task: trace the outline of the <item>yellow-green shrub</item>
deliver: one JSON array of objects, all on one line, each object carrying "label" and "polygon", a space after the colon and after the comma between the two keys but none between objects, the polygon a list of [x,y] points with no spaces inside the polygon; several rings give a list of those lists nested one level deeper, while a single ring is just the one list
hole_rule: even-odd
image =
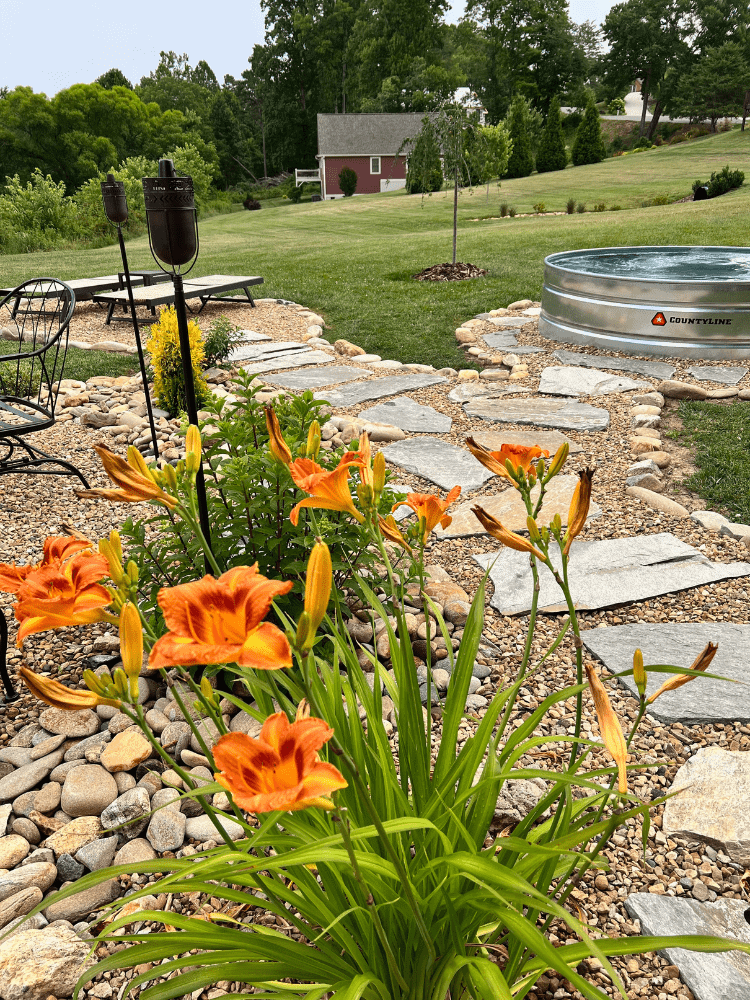
[{"label": "yellow-green shrub", "polygon": [[[146,344],[154,370],[154,390],[158,405],[174,416],[186,408],[184,383],[176,313],[174,306],[162,309],[158,322],[151,326],[149,340]],[[194,378],[196,399],[199,407],[209,398],[209,390],[202,372],[202,363],[205,357],[205,353],[201,329],[197,323],[191,320],[188,324],[191,358]]]}]

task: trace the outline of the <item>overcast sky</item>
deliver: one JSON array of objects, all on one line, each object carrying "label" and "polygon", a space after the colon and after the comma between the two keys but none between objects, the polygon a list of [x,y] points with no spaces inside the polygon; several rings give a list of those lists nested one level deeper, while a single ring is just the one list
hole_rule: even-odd
[{"label": "overcast sky", "polygon": [[[126,4],[91,0],[0,0],[0,22],[3,39],[3,54],[0,63],[0,87],[26,85],[50,95],[77,82],[91,82],[111,67],[118,66],[134,84],[158,65],[160,49],[188,53],[192,64],[205,58],[221,82],[225,74],[240,76],[254,45],[263,41],[264,29],[259,0],[230,0],[216,6],[192,0],[169,4],[150,0],[127,0]],[[611,6],[610,0],[570,0],[570,10],[573,21],[602,20]],[[464,0],[455,0],[450,20],[457,20],[463,12]]]}]

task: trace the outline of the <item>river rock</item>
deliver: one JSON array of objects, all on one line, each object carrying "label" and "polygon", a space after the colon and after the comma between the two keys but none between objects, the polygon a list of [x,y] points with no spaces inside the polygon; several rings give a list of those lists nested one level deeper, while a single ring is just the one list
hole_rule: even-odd
[{"label": "river rock", "polygon": [[88,816],[97,816],[118,797],[117,785],[112,775],[98,764],[87,764],[73,769],[67,777],[63,786],[61,804],[64,811],[73,817]]},{"label": "river rock", "polygon": [[63,761],[68,762],[85,759],[86,752],[93,747],[99,747],[107,743],[112,739],[112,735],[108,731],[96,733],[87,738],[81,740],[67,750]]},{"label": "river rock", "polygon": [[91,871],[95,871],[107,867],[112,864],[119,840],[118,835],[96,840],[82,847],[75,855],[75,860]]},{"label": "river rock", "polygon": [[143,787],[135,787],[122,794],[110,805],[103,812],[101,816],[101,825],[106,830],[116,830],[128,839],[136,838],[145,829],[147,822],[147,817],[150,807],[150,798],[147,789]]},{"label": "river rock", "polygon": [[0,928],[4,928],[12,921],[30,912],[43,898],[43,891],[37,886],[34,886],[21,890],[0,903]]},{"label": "river rock", "polygon": [[61,882],[77,881],[85,872],[85,867],[68,854],[63,854],[58,858],[56,867]]},{"label": "river rock", "polygon": [[656,386],[656,390],[666,398],[697,400],[701,400],[707,398],[708,392],[705,388],[675,380],[667,380],[660,383]]},{"label": "river rock", "polygon": [[14,800],[24,793],[37,787],[63,759],[64,752],[61,748],[48,755],[25,765],[0,780],[0,804]]},{"label": "river rock", "polygon": [[[186,819],[185,834],[187,838],[202,842],[212,839],[218,840],[219,834],[208,816],[202,815]],[[242,826],[234,821],[221,817],[217,817],[218,822],[233,841],[242,839],[246,834]]]},{"label": "river rock", "polygon": [[53,903],[43,911],[45,916],[50,923],[59,920],[65,920],[74,923],[87,917],[94,911],[98,910],[119,897],[122,891],[117,879],[110,879],[89,889],[81,891],[63,900]]},{"label": "river rock", "polygon": [[124,844],[115,854],[113,864],[116,865],[121,865],[125,864],[135,866],[142,862],[155,860],[157,856],[156,853],[147,840],[139,837],[132,840]]},{"label": "river rock", "polygon": [[626,486],[626,494],[644,502],[654,509],[666,514],[682,519],[689,518],[690,513],[685,507],[673,500],[649,489],[646,489],[640,486]]},{"label": "river rock", "polygon": [[90,958],[90,943],[81,939],[73,930],[63,926],[52,928],[21,930],[0,945],[0,995],[5,1000],[47,1000],[51,996],[58,998],[72,997],[77,980],[94,960]]},{"label": "river rock", "polygon": [[162,853],[166,851],[175,851],[182,847],[185,838],[186,818],[185,814],[171,807],[162,808],[152,816],[148,826],[146,837],[156,852]]},{"label": "river rock", "polygon": [[0,901],[4,900],[21,890],[36,886],[44,892],[53,884],[57,876],[57,870],[54,864],[40,862],[19,867],[13,871],[0,875]]},{"label": "river rock", "polygon": [[46,839],[43,846],[53,849],[57,858],[66,853],[74,855],[80,848],[98,838],[102,829],[102,824],[98,816],[85,816],[71,820]]},{"label": "river rock", "polygon": [[66,737],[83,737],[90,736],[99,731],[99,721],[96,713],[88,709],[76,711],[69,711],[53,708],[47,708],[40,714],[39,721],[40,725],[50,733],[62,735]]},{"label": "river rock", "polygon": [[18,866],[25,859],[29,852],[30,848],[28,841],[21,836],[15,834],[11,834],[0,838],[0,868],[7,869],[12,869]]},{"label": "river rock", "polygon": [[106,746],[101,755],[100,762],[103,768],[110,772],[128,771],[149,758],[152,750],[150,743],[138,732],[123,732],[116,735],[112,741]]}]

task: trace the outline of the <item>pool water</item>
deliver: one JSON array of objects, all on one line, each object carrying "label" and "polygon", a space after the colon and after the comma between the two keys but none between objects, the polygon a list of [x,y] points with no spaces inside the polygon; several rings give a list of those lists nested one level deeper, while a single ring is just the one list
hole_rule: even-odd
[{"label": "pool water", "polygon": [[695,281],[750,281],[750,249],[726,247],[702,247],[690,246],[666,248],[607,249],[600,252],[587,252],[575,251],[554,254],[551,260],[555,266],[579,273],[646,280]]}]

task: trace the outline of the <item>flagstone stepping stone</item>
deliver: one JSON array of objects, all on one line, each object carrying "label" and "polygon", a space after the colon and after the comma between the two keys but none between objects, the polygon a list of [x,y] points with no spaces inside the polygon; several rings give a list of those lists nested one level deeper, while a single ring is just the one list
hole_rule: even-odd
[{"label": "flagstone stepping stone", "polygon": [[475,441],[490,451],[500,450],[503,444],[511,444],[529,447],[537,445],[542,449],[550,451],[550,456],[554,455],[562,444],[568,443],[570,455],[582,453],[585,449],[579,444],[556,431],[490,431],[478,430],[472,434]]},{"label": "flagstone stepping stone", "polygon": [[308,353],[311,349],[308,345],[302,342],[278,342],[270,341],[262,343],[254,342],[241,344],[233,349],[230,354],[228,360],[234,363],[240,360],[263,360],[291,354]]},{"label": "flagstone stepping stone", "polygon": [[[713,563],[697,550],[668,532],[649,535],[574,543],[574,555],[569,566],[569,578],[572,596],[578,609],[595,610],[684,590],[725,579],[750,575],[750,563]],[[491,606],[505,615],[521,614],[530,610],[533,584],[528,554],[505,548],[498,553],[489,553],[473,557],[484,568],[492,566],[490,577],[494,586]],[[541,588],[538,609],[548,612],[565,611],[562,593],[549,572],[543,565],[539,572]],[[552,550],[553,565],[560,571],[560,557],[556,545]]]},{"label": "flagstone stepping stone", "polygon": [[453,421],[448,415],[441,413],[430,406],[420,404],[408,396],[400,396],[393,399],[361,411],[358,416],[363,419],[395,426],[409,432],[438,433],[449,433]]},{"label": "flagstone stepping stone", "polygon": [[675,834],[690,840],[697,839],[714,847],[719,846],[734,862],[746,869],[750,863],[750,816],[747,805],[750,794],[750,753],[727,750],[717,746],[702,748],[680,767],[669,790],[674,795],[666,802],[662,829],[666,836]]},{"label": "flagstone stepping stone", "polygon": [[[633,651],[640,647],[646,664],[671,664],[688,668],[708,642],[719,643],[719,649],[708,671],[743,683],[735,684],[709,678],[698,678],[674,691],[661,695],[649,709],[649,714],[665,723],[696,724],[750,720],[750,687],[746,686],[750,656],[750,625],[724,622],[699,622],[695,623],[643,623],[615,626],[585,631],[581,637],[586,646],[613,674],[632,668]],[[652,672],[648,675],[647,692],[652,694],[670,675]],[[634,679],[630,676],[618,680],[637,697]]]},{"label": "flagstone stepping stone", "polygon": [[520,328],[528,325],[532,320],[528,317],[516,317],[507,316],[503,317],[488,317],[487,321],[491,323],[495,326],[502,329],[507,328]]},{"label": "flagstone stepping stone", "polygon": [[455,485],[460,485],[463,493],[470,492],[481,486],[494,475],[483,467],[467,449],[457,447],[436,438],[422,437],[417,439],[413,438],[391,444],[382,451],[387,461],[408,472],[421,477],[448,491]]},{"label": "flagstone stepping stone", "polygon": [[[715,902],[707,903],[647,893],[634,893],[625,898],[625,906],[630,916],[640,921],[642,933],[646,935],[708,935],[739,940],[750,945],[750,928],[744,915],[748,905],[744,900],[729,898],[718,898]],[[750,955],[738,950],[721,953],[705,953],[677,948],[668,948],[658,953],[679,968],[681,978],[698,1000],[745,1000],[750,994]]]},{"label": "flagstone stepping stone", "polygon": [[358,379],[371,377],[370,372],[364,369],[355,368],[348,366],[333,366],[321,369],[302,369],[277,375],[270,374],[263,380],[271,384],[294,390],[316,389],[329,385],[336,385]]},{"label": "flagstone stepping stone", "polygon": [[748,369],[743,367],[693,366],[686,370],[697,379],[701,380],[710,381],[732,386],[738,384],[744,376],[748,373]]},{"label": "flagstone stepping stone", "polygon": [[517,355],[528,355],[542,353],[548,353],[547,348],[529,345],[515,345],[513,349]]},{"label": "flagstone stepping stone", "polygon": [[553,353],[553,357],[565,365],[569,365],[608,370],[630,372],[653,378],[670,379],[675,371],[675,367],[664,362],[648,361],[632,358],[610,357],[602,355],[591,355],[565,350],[558,350]]},{"label": "flagstone stepping stone", "polygon": [[515,335],[509,332],[498,331],[484,334],[482,338],[487,346],[493,349],[508,349],[506,348],[516,349],[518,345]]},{"label": "flagstone stepping stone", "polygon": [[239,331],[238,343],[257,343],[267,341],[272,341],[273,338],[268,334],[261,333],[250,330]]},{"label": "flagstone stepping stone", "polygon": [[622,376],[617,376],[594,369],[587,370],[576,367],[547,367],[542,372],[538,389],[539,393],[566,396],[575,396],[579,395],[594,396],[638,390],[647,390],[653,388],[652,384]]},{"label": "flagstone stepping stone", "polygon": [[468,400],[463,406],[467,415],[492,422],[517,424],[564,430],[593,431],[603,431],[609,427],[609,414],[607,410],[574,400],[559,400],[534,398],[516,399],[479,398]]},{"label": "flagstone stepping stone", "polygon": [[529,386],[512,386],[505,384],[489,384],[485,382],[476,381],[459,384],[448,393],[448,399],[454,402],[461,403],[478,396],[489,398],[498,398],[502,396],[531,392]]},{"label": "flagstone stepping stone", "polygon": [[[484,528],[470,508],[479,505],[508,528],[517,532],[527,532],[527,512],[519,493],[514,487],[494,496],[477,498],[461,504],[447,511],[452,517],[452,523],[444,530],[438,524],[434,533],[440,539],[472,536],[485,533]],[[560,515],[565,526],[573,492],[579,480],[575,475],[557,476],[550,484],[537,522],[541,525],[548,525],[556,513]],[[599,516],[602,509],[593,502],[590,507],[589,518]],[[537,499],[541,488],[537,485],[532,491],[532,498]]]},{"label": "flagstone stepping stone", "polygon": [[312,364],[327,364],[333,360],[332,353],[311,350],[306,352],[295,352],[288,356],[282,355],[278,357],[255,362],[243,363],[237,366],[249,374],[263,374],[291,368],[298,368]]},{"label": "flagstone stepping stone", "polygon": [[355,406],[363,402],[398,395],[412,390],[445,383],[449,380],[442,376],[418,373],[409,373],[370,380],[366,383],[355,384],[337,389],[315,394],[315,398],[324,399],[334,406],[341,408]]}]

